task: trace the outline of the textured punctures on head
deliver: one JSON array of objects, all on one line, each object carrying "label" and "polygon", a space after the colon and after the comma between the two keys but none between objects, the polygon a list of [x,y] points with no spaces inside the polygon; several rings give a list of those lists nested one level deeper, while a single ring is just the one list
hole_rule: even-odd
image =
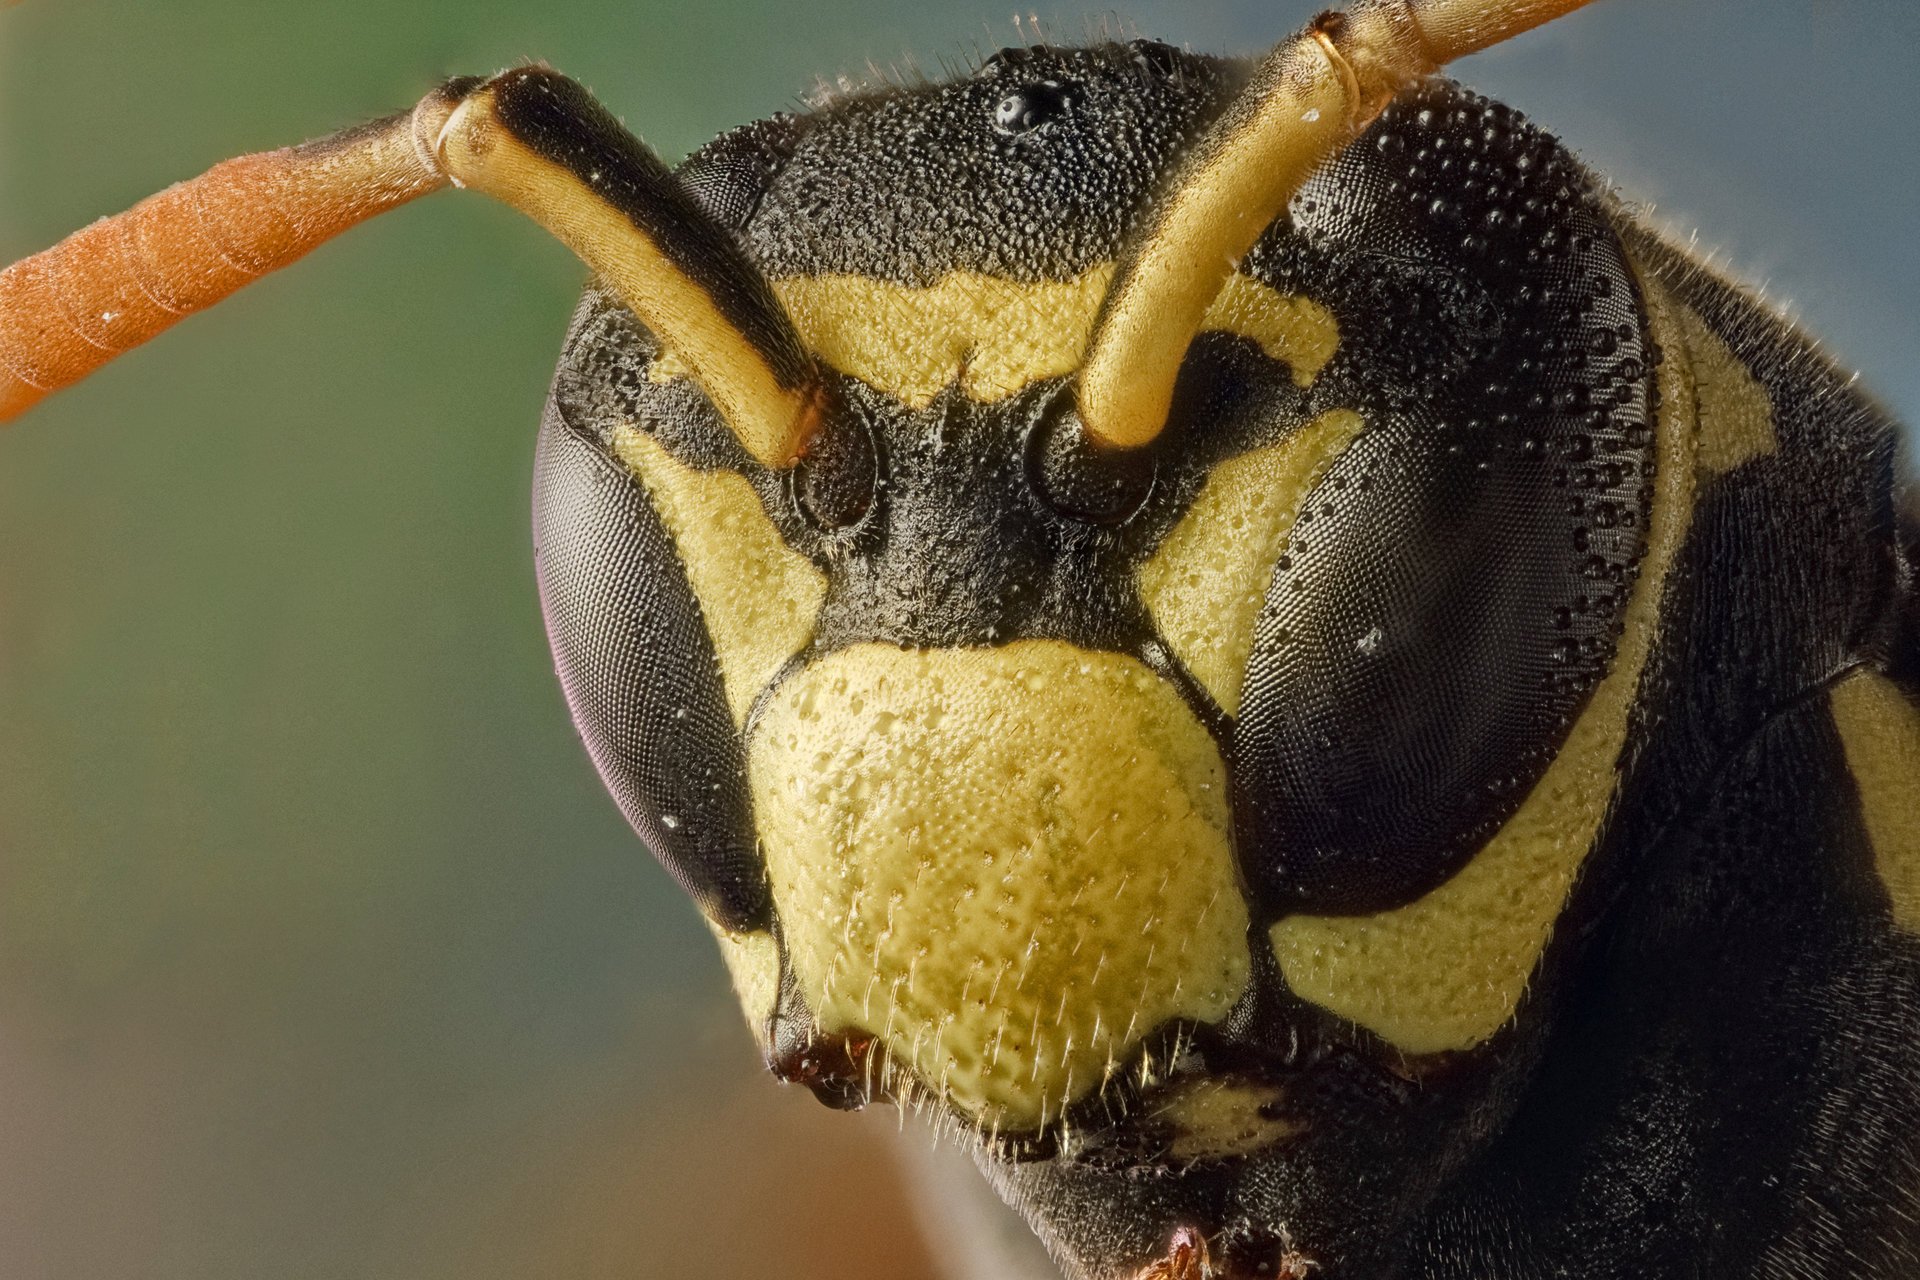
[{"label": "textured punctures on head", "polygon": [[1352,133],[1341,85],[1315,47],[1293,44],[1262,68],[1255,82],[1208,137],[1166,204],[1154,213],[1146,238],[1124,264],[1103,310],[1078,389],[1078,407],[1089,432],[1106,443],[1123,448],[1141,447],[1156,438],[1166,423],[1180,366],[1202,319],[1239,262],[1323,158]]},{"label": "textured punctures on head", "polygon": [[1217,746],[1174,688],[1131,657],[1037,639],[990,649],[912,650],[867,643],[826,655],[783,683],[761,711],[749,743],[749,777],[784,944],[797,985],[824,1030],[870,1032],[930,1090],[984,1129],[1018,1133],[1044,1127],[1126,1067],[1151,1035],[1174,1022],[1218,1022],[1249,981],[1248,918],[1231,852],[1225,767]]},{"label": "textured punctures on head", "polygon": [[1338,916],[1294,915],[1274,923],[1268,934],[1280,969],[1293,993],[1371,1030],[1403,1052],[1424,1053],[1469,1049],[1486,1041],[1511,1020],[1610,807],[1641,679],[1656,642],[1666,584],[1692,520],[1701,467],[1697,388],[1686,358],[1684,308],[1657,280],[1641,275],[1652,338],[1670,356],[1659,363],[1653,492],[1646,548],[1626,609],[1613,661],[1546,771],[1511,818],[1454,876],[1410,904],[1381,913]]},{"label": "textured punctures on head", "polygon": [[1118,448],[1139,448],[1156,439],[1166,424],[1180,367],[1212,301],[1268,226],[1278,219],[1313,172],[1361,132],[1401,89],[1452,61],[1579,8],[1590,0],[1533,0],[1491,7],[1485,0],[1380,0],[1345,14],[1323,14],[1298,36],[1275,46],[1245,89],[1201,140],[1120,269],[1092,340],[1077,392],[1079,412],[1091,437]]}]

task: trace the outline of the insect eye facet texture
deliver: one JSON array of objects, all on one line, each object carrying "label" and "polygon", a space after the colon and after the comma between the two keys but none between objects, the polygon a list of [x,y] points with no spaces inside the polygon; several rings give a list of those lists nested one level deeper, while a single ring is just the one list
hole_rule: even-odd
[{"label": "insect eye facet texture", "polygon": [[[754,1043],[732,1049],[839,1110],[897,1103],[973,1158],[1072,1280],[1246,1280],[1250,1277],[1909,1275],[1920,1251],[1920,514],[1897,420],[1837,359],[1513,103],[1437,75],[1407,81],[1249,227],[1183,222],[1211,190],[1264,190],[1244,142],[1297,71],[1110,32],[1071,42],[1023,30],[1020,44],[931,75],[848,81],[700,144],[670,173],[574,83],[537,67],[449,85],[414,113],[424,166],[531,212],[599,270],[576,302],[531,446],[534,586],[516,598],[526,636],[543,627],[567,711],[621,818],[583,837],[630,867],[637,835],[717,938]],[[370,813],[452,867],[496,837],[522,749],[487,729],[505,684],[456,680],[425,747],[467,800],[451,836],[390,806]],[[445,906],[624,918],[623,897],[532,828],[525,865]],[[406,492],[420,523],[457,520],[435,487],[474,461],[481,408],[450,417],[426,388],[385,416],[444,436]],[[454,534],[390,592],[389,614],[425,663],[473,620],[420,624],[474,549]],[[607,1274],[740,1274],[737,1245],[648,1232]],[[620,1096],[582,1067],[680,1053],[669,1016],[653,1010],[618,1050],[581,1050],[528,1078]],[[1219,272],[1168,353],[1140,282],[1167,261]],[[561,992],[604,934],[581,933],[528,1003],[531,1042],[592,1025]],[[1327,18],[1300,47],[1364,88],[1376,46]],[[565,1225],[478,1265],[540,1275],[577,1240]],[[34,833],[60,789],[33,764],[0,817]],[[21,952],[57,956],[51,901],[23,892]],[[164,946],[149,926],[91,979],[107,992]],[[409,945],[370,908],[368,988]],[[540,1203],[606,1194],[563,1153]],[[70,977],[21,985],[21,1007],[55,1027]],[[0,654],[44,674],[58,615]],[[235,719],[234,740],[283,741],[270,698]],[[1113,427],[1110,387],[1166,407]],[[601,1164],[654,1161],[601,1138],[581,1140]],[[304,618],[326,618],[346,576],[318,582]],[[21,348],[24,310],[0,316],[0,358]],[[399,757],[373,732],[358,782]],[[183,801],[168,823],[234,834]],[[228,664],[288,673],[269,644]],[[100,786],[102,822],[144,812]],[[410,1234],[368,1265],[436,1248]],[[459,955],[477,958],[499,934],[467,931]],[[318,452],[268,413],[285,451]],[[160,963],[204,987],[213,964]],[[219,900],[220,879],[167,892]],[[452,350],[418,375],[458,377]],[[952,1243],[930,1265],[967,1275]]]}]

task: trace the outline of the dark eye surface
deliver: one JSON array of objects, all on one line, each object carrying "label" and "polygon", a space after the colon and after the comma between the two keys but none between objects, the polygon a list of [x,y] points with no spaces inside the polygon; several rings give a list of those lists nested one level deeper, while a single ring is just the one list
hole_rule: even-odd
[{"label": "dark eye surface", "polygon": [[1016,134],[1031,131],[1063,116],[1069,108],[1071,99],[1067,87],[1058,81],[1048,80],[1025,85],[1007,94],[996,105],[994,112],[994,126],[1003,133]]},{"label": "dark eye surface", "polygon": [[1249,880],[1271,909],[1341,914],[1383,911],[1415,900],[1464,865],[1528,796],[1614,659],[1616,633],[1642,554],[1651,499],[1652,363],[1634,274],[1585,179],[1549,139],[1506,108],[1436,87],[1390,107],[1370,133],[1303,191],[1297,216],[1303,243],[1331,243],[1391,288],[1356,287],[1335,270],[1316,288],[1342,316],[1346,363],[1328,373],[1329,390],[1353,370],[1346,394],[1369,425],[1303,507],[1260,610],[1234,732]]},{"label": "dark eye surface", "polygon": [[789,157],[804,129],[804,122],[794,117],[782,115],[741,127],[720,136],[690,155],[676,172],[682,185],[706,214],[730,230],[744,230],[756,210],[772,176]]},{"label": "dark eye surface", "polygon": [[702,613],[680,566],[673,543],[639,485],[590,439],[570,428],[557,410],[550,413],[539,438],[536,491],[536,567],[558,675],[585,745],[619,807],[645,843],[712,919],[733,930],[759,928],[771,911],[743,784],[744,762]]}]

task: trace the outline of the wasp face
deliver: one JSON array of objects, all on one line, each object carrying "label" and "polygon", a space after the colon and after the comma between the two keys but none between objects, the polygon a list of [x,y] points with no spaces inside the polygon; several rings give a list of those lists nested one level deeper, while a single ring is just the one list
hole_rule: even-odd
[{"label": "wasp face", "polygon": [[541,590],[559,672],[581,733],[618,804],[714,927],[772,1071],[841,1106],[888,1098],[933,1109],[1079,1280],[1911,1275],[1920,1256],[1920,530],[1894,499],[1891,424],[1802,335],[1635,223],[1549,137],[1426,73],[1582,0],[1402,0],[1322,16],[1252,69],[1146,45],[1004,51],[963,81],[852,96],[725,135],[673,174],[575,83],[537,66],[446,84],[406,113],[305,146],[233,160],[0,273],[0,419],[362,218],[450,181],[496,195],[542,222],[601,273],[577,312],[541,431],[535,512]]},{"label": "wasp face", "polygon": [[542,583],[560,671],[590,750],[637,829],[713,920],[774,1069],[841,1103],[911,1096],[985,1138],[996,1182],[1087,1275],[1121,1274],[1198,1231],[1228,1275],[1376,1265],[1503,1118],[1552,1012],[1528,981],[1558,963],[1554,934],[1606,816],[1663,578],[1687,509],[1685,427],[1660,425],[1642,286],[1584,177],[1560,149],[1507,110],[1439,86],[1401,103],[1310,185],[1239,266],[1186,354],[1166,431],[1145,451],[1106,451],[1081,431],[1068,393],[1121,254],[1236,77],[1234,67],[1137,45],[1009,52],[958,84],[855,98],[723,136],[682,169],[686,188],[737,234],[827,374],[822,427],[798,467],[777,473],[750,459],[672,352],[595,288],[577,315],[543,436],[537,519]]}]

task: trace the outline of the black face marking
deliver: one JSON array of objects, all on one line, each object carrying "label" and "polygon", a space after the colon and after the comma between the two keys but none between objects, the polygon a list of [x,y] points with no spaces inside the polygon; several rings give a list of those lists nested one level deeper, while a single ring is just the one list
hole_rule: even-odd
[{"label": "black face marking", "polygon": [[770,276],[850,273],[927,286],[949,271],[968,270],[1021,280],[1068,279],[1116,257],[1177,150],[1216,109],[1232,74],[1227,63],[1145,45],[1005,51],[964,82],[832,102],[818,114],[769,189],[747,237],[754,258]]},{"label": "black face marking", "polygon": [[815,642],[822,651],[871,640],[913,647],[952,647],[1000,643],[1023,637],[1056,636],[1090,648],[1132,651],[1151,631],[1131,591],[1128,570],[1138,540],[1061,515],[1036,497],[1026,481],[1025,445],[1030,426],[1052,400],[1057,384],[1034,390],[1006,405],[982,406],[951,392],[920,413],[910,413],[849,381],[846,398],[882,425],[887,479],[873,520],[856,543],[824,543],[796,529],[792,541],[826,568],[830,583]]},{"label": "black face marking", "polygon": [[[1137,595],[1137,570],[1184,513],[1217,460],[1279,438],[1305,421],[1302,394],[1282,367],[1250,352],[1247,341],[1208,334],[1196,346],[1192,374],[1176,401],[1170,447],[1128,457],[1082,453],[1062,412],[1070,400],[1066,379],[1045,380],[998,404],[980,404],[952,388],[924,410],[911,410],[851,379],[835,379],[841,411],[869,424],[881,477],[871,508],[852,529],[827,531],[786,498],[786,481],[762,471],[747,471],[787,541],[819,566],[830,582],[814,642],[819,652],[870,641],[914,647],[967,647],[1042,637],[1144,657],[1151,646],[1165,649]],[[637,382],[636,414],[649,421],[653,387]],[[672,448],[671,425],[662,422],[660,439]],[[1211,706],[1194,708],[1206,722],[1214,718]]]},{"label": "black face marking", "polygon": [[555,396],[570,408],[569,420],[611,452],[613,432],[627,422],[643,425],[678,459],[696,470],[726,469],[758,478],[766,472],[745,450],[717,410],[691,378],[677,378],[659,384],[648,380],[649,364],[661,353],[656,339],[602,282],[592,281],[583,294],[555,380]]},{"label": "black face marking", "polygon": [[853,528],[873,509],[881,480],[878,449],[872,425],[864,415],[848,411],[844,405],[827,415],[822,429],[809,444],[808,452],[790,474],[790,486],[795,504],[803,516],[824,534]]},{"label": "black face marking", "polygon": [[[789,472],[772,473],[749,460],[702,395],[684,379],[655,384],[646,377],[654,342],[628,311],[598,290],[591,290],[558,384],[581,410],[577,420],[609,449],[615,427],[637,424],[688,467],[737,471],[751,482],[785,541],[825,572],[830,586],[814,640],[819,652],[868,641],[933,646],[988,645],[1041,636],[1140,656],[1150,666],[1176,668],[1136,598],[1135,571],[1179,519],[1218,459],[1276,439],[1302,421],[1303,396],[1284,369],[1254,353],[1247,341],[1207,334],[1195,345],[1194,374],[1177,399],[1170,439],[1180,448],[1118,460],[1070,458],[1063,472],[1100,501],[1136,506],[1116,520],[1094,520],[1049,501],[1039,452],[1050,407],[1067,404],[1065,381],[1052,379],[1000,404],[982,405],[953,390],[923,411],[913,411],[849,378],[830,379],[834,407],[814,455]],[[1176,682],[1205,723],[1216,723],[1218,713],[1183,674]],[[870,466],[874,479],[864,508],[862,479]]]},{"label": "black face marking", "polygon": [[501,78],[495,89],[496,112],[503,127],[540,156],[566,169],[618,210],[711,298],[724,317],[763,355],[783,387],[800,386],[811,375],[811,362],[765,279],[750,265],[726,231],[702,213],[673,174],[580,87],[553,72],[530,69]]},{"label": "black face marking", "polygon": [[[1523,800],[1611,659],[1612,635],[1645,536],[1652,367],[1631,275],[1579,172],[1553,143],[1507,111],[1443,85],[1399,105],[1298,197],[1294,226],[1273,228],[1250,255],[1246,269],[1275,289],[1320,300],[1340,321],[1341,349],[1307,390],[1239,339],[1208,333],[1191,348],[1164,440],[1138,457],[1091,450],[1070,422],[1058,379],[991,406],[952,392],[917,412],[846,378],[812,459],[784,478],[747,464],[691,387],[645,380],[646,337],[620,377],[620,420],[636,420],[689,465],[741,469],[789,543],[825,571],[830,586],[814,641],[819,652],[871,640],[910,646],[967,646],[1044,636],[1138,655],[1160,641],[1136,594],[1136,575],[1223,458],[1277,440],[1332,408],[1358,409],[1369,427],[1306,505],[1272,580],[1231,741],[1238,849],[1266,920],[1288,911],[1366,911],[1406,903],[1452,873]],[[746,196],[767,187],[746,233],[750,246],[791,229],[778,197],[834,115],[806,125],[728,137],[689,163],[695,184],[730,171]],[[901,100],[932,118],[978,97],[973,83]],[[1045,51],[981,74],[1058,70],[1069,56]],[[1081,81],[1098,84],[1104,62],[1090,53],[1072,56]],[[969,260],[966,242],[948,246],[944,267]],[[795,159],[782,170],[770,153],[793,146]]]},{"label": "black face marking", "polygon": [[667,535],[636,480],[604,452],[597,440],[570,427],[567,416],[586,407],[557,394],[541,430],[535,488],[536,570],[558,673],[576,724],[610,791],[639,836],[710,917],[734,931],[763,927],[770,921],[771,899],[751,826],[744,758],[700,611]]},{"label": "black face marking", "polygon": [[[628,375],[622,409],[692,466],[734,466],[752,478],[784,537],[825,571],[830,585],[814,643],[822,651],[866,641],[933,646],[993,644],[1040,636],[1139,655],[1159,640],[1136,595],[1136,575],[1221,459],[1278,439],[1331,408],[1357,408],[1370,427],[1307,506],[1270,591],[1232,740],[1238,848],[1266,919],[1290,910],[1365,910],[1407,902],[1451,873],[1523,799],[1611,657],[1611,636],[1645,531],[1651,373],[1632,280],[1578,173],[1551,142],[1506,111],[1445,87],[1391,110],[1366,139],[1301,193],[1294,227],[1275,227],[1249,257],[1248,270],[1277,289],[1322,301],[1341,322],[1341,349],[1308,391],[1236,337],[1206,334],[1191,349],[1164,440],[1136,457],[1090,449],[1061,412],[1065,384],[1055,381],[993,406],[954,393],[916,412],[847,379],[816,459],[785,479],[745,465],[691,388]],[[724,140],[689,164],[698,175],[727,162],[769,188],[746,238],[790,230],[778,197],[802,159],[764,179],[766,140]],[[977,96],[971,81],[936,97],[906,98],[932,117]],[[1464,180],[1450,201],[1429,196],[1436,165],[1460,165]],[[819,140],[831,117],[778,130],[778,146]],[[1004,71],[1058,70],[1066,55],[1044,50]],[[1098,83],[1103,62],[1089,53],[1073,61],[1083,80]],[[1518,175],[1497,187],[1474,176],[1511,161]],[[964,241],[947,249],[947,266],[968,261]]]},{"label": "black face marking", "polygon": [[1154,485],[1156,454],[1151,450],[1118,450],[1104,447],[1089,437],[1072,406],[1072,399],[1064,386],[1038,416],[1028,435],[1027,464],[1029,483],[1043,500],[1062,515],[1100,525],[1120,525],[1133,517],[1147,501]]}]

